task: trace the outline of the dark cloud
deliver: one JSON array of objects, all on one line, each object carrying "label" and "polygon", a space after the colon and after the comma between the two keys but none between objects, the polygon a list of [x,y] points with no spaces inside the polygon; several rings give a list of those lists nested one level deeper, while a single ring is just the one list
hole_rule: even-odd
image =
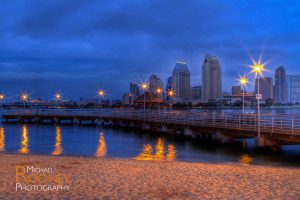
[{"label": "dark cloud", "polygon": [[273,69],[280,65],[286,66],[288,72],[299,73],[298,67],[300,63],[298,57],[300,50],[300,4],[296,1],[234,1],[191,1],[175,0],[158,1],[148,0],[120,1],[73,0],[67,1],[1,1],[0,14],[0,87],[14,94],[22,90],[31,90],[35,96],[50,98],[54,90],[61,90],[68,98],[77,98],[81,96],[93,96],[98,87],[105,87],[112,98],[120,98],[120,94],[128,90],[129,81],[140,81],[145,79],[152,73],[156,73],[162,77],[164,82],[171,73],[176,60],[187,60],[192,76],[192,85],[199,85],[202,61],[206,53],[218,56],[222,66],[224,77],[224,90],[229,91],[235,77],[249,70],[246,65],[252,63],[248,55],[258,58],[262,51],[265,60],[272,60],[267,67]]}]

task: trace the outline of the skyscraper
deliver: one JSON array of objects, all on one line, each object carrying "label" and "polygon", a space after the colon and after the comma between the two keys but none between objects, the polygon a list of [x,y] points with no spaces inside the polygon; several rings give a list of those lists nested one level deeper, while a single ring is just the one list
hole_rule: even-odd
[{"label": "skyscraper", "polygon": [[190,73],[188,69],[187,64],[183,62],[176,62],[173,72],[172,81],[172,88],[174,91],[175,92],[174,99],[178,101],[186,101],[190,99]]},{"label": "skyscraper", "polygon": [[289,102],[298,103],[300,102],[300,75],[288,75],[287,77],[288,99]]},{"label": "skyscraper", "polygon": [[[264,78],[259,78],[259,93],[262,94],[262,101],[266,101],[268,99],[273,99],[273,79],[269,77],[262,77]],[[258,80],[256,77],[255,82],[255,94],[257,94]]]},{"label": "skyscraper", "polygon": [[221,98],[222,96],[222,75],[220,63],[216,57],[208,55],[206,55],[202,66],[202,99],[206,101],[210,99],[214,99]]},{"label": "skyscraper", "polygon": [[274,95],[274,99],[279,102],[287,102],[287,87],[286,72],[285,68],[282,66],[281,66],[277,68],[275,74],[275,78]]},{"label": "skyscraper", "polygon": [[150,91],[155,94],[157,89],[158,88],[162,89],[162,82],[160,78],[159,78],[154,74],[153,73],[150,77]]},{"label": "skyscraper", "polygon": [[191,90],[191,99],[194,99],[192,100],[197,99],[201,99],[202,87],[200,86],[194,86],[196,87],[192,87]]},{"label": "skyscraper", "polygon": [[130,82],[130,93],[132,94],[132,98],[134,99],[138,97],[139,95],[139,87],[138,83],[132,82]]}]

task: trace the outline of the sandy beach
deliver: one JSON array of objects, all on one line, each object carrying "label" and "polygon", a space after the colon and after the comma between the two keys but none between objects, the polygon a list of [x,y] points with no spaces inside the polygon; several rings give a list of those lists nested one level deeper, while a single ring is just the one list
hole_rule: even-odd
[{"label": "sandy beach", "polygon": [[[86,157],[56,156],[32,155],[12,154],[0,153],[0,160],[1,177],[0,188],[0,199],[113,199],[300,199],[300,168],[291,168],[229,164],[219,164],[191,163],[168,161],[143,161],[127,159],[117,159]],[[16,166],[33,166],[40,169],[47,168],[53,169],[52,174],[67,174],[71,179],[68,183],[70,187],[69,191],[28,191],[20,190],[16,191]]]}]

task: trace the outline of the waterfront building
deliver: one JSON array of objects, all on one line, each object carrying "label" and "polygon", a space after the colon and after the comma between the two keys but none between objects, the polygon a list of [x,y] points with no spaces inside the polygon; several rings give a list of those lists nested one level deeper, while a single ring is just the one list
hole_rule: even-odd
[{"label": "waterfront building", "polygon": [[133,93],[125,93],[124,95],[123,93],[123,97],[122,104],[125,105],[132,105],[134,98],[132,94]]},{"label": "waterfront building", "polygon": [[137,98],[139,96],[139,92],[140,88],[139,89],[139,84],[135,82],[130,82],[130,92],[132,96],[132,98]]},{"label": "waterfront building", "polygon": [[300,103],[300,75],[288,75],[287,78],[288,101],[294,103]]},{"label": "waterfront building", "polygon": [[232,95],[237,95],[241,93],[242,93],[242,89],[241,86],[232,86],[232,93],[231,91]]},{"label": "waterfront building", "polygon": [[175,93],[174,98],[175,101],[186,101],[190,100],[190,72],[189,72],[187,64],[183,62],[176,62],[173,72],[172,81],[172,89],[173,89]]},{"label": "waterfront building", "polygon": [[281,66],[277,68],[275,74],[275,78],[274,93],[274,97],[275,101],[280,102],[287,102],[288,99],[287,88],[286,71],[284,67],[282,66]]},{"label": "waterfront building", "polygon": [[156,92],[157,88],[163,89],[161,88],[163,87],[162,80],[154,74],[153,73],[150,77],[150,93],[151,91],[154,95]]},{"label": "waterfront building", "polygon": [[208,101],[210,99],[217,99],[222,97],[222,76],[221,67],[217,57],[206,55],[202,66],[202,97],[204,101]]},{"label": "waterfront building", "polygon": [[191,90],[191,99],[193,100],[197,99],[201,99],[202,97],[201,92],[202,94],[202,87],[200,86],[194,86],[196,87],[192,87]]},{"label": "waterfront building", "polygon": [[[256,99],[256,95],[252,93],[248,92],[245,92],[244,95],[245,105],[251,106],[249,105],[255,105],[256,101],[257,101]],[[240,102],[242,102],[243,97],[243,93],[238,93],[240,94],[232,95],[227,95],[223,97],[228,99],[231,98],[235,100],[235,99],[239,99]]]},{"label": "waterfront building", "polygon": [[[259,78],[259,91],[261,95],[262,93],[262,101],[266,101],[268,99],[273,99],[273,78],[269,77],[261,77],[263,78]],[[255,94],[257,94],[258,80],[256,77],[255,82]]]},{"label": "waterfront building", "polygon": [[157,95],[154,93],[148,91],[144,93],[134,100],[133,103],[136,104],[144,105],[145,104],[147,108],[153,108],[158,106],[162,104],[163,104],[163,99],[158,95]]}]

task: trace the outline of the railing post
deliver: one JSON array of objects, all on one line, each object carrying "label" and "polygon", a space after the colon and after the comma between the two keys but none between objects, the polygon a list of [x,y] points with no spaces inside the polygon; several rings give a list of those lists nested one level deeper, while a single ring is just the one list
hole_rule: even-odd
[{"label": "railing post", "polygon": [[282,116],[281,119],[281,134],[282,132],[283,126],[282,122],[283,124]]},{"label": "railing post", "polygon": [[239,113],[239,131],[241,127],[241,118]]},{"label": "railing post", "polygon": [[272,115],[271,123],[272,129],[272,134],[274,131],[274,119]]},{"label": "railing post", "polygon": [[292,118],[292,134],[294,134],[294,115]]}]

